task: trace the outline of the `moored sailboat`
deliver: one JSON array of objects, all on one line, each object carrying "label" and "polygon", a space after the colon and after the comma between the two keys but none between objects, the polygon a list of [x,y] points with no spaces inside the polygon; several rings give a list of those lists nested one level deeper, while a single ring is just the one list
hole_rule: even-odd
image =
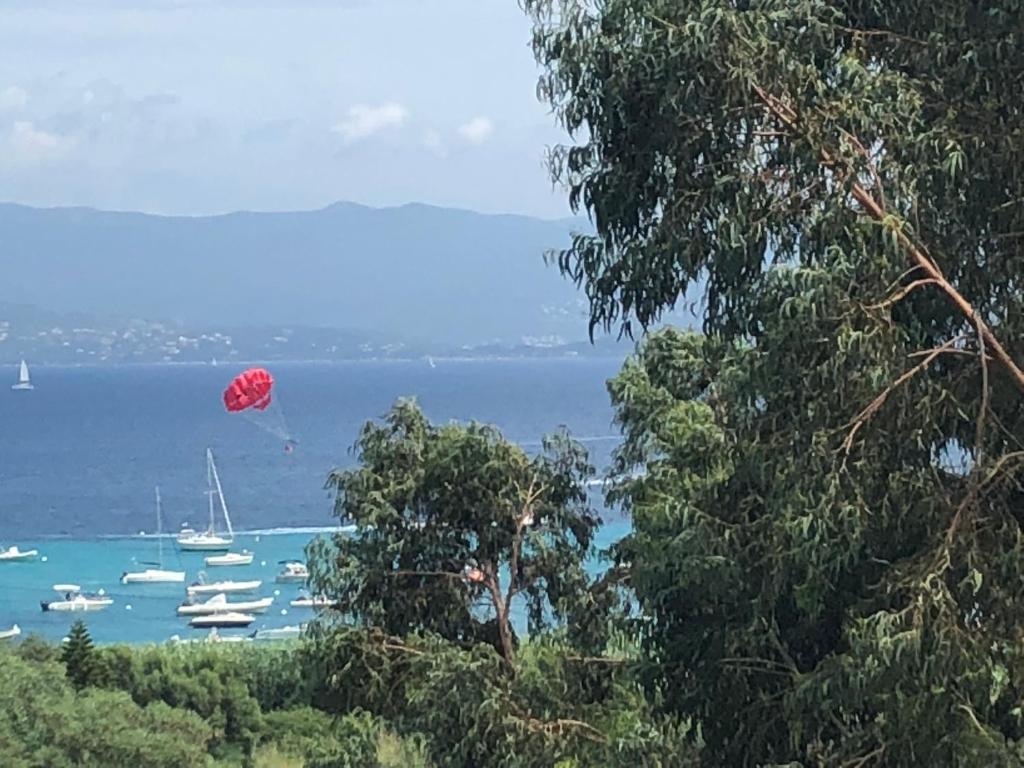
[{"label": "moored sailboat", "polygon": [[207,566],[238,566],[249,565],[253,562],[254,554],[243,549],[242,553],[233,553],[229,552],[221,555],[214,555],[204,558],[204,561]]},{"label": "moored sailboat", "polygon": [[[209,509],[209,526],[206,531],[200,532],[190,529],[183,530],[176,539],[179,549],[186,551],[225,551],[229,549],[234,539],[231,521],[211,449],[207,448],[207,470]],[[226,536],[215,533],[215,508],[214,499],[215,495],[218,499],[220,507],[226,524],[227,532]]]},{"label": "moored sailboat", "polygon": [[153,564],[157,568],[149,568],[143,571],[123,573],[121,579],[122,584],[137,583],[184,583],[186,573],[182,571],[164,570],[163,565],[163,550],[161,500],[159,486],[155,490],[156,496],[158,552],[158,563]]}]

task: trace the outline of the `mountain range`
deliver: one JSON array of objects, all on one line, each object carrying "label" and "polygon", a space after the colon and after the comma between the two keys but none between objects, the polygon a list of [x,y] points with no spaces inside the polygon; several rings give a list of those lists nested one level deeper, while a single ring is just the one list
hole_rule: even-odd
[{"label": "mountain range", "polygon": [[245,212],[205,217],[177,217],[77,208],[42,209],[0,203],[0,301],[67,316],[138,318],[195,329],[290,328],[331,329],[388,343],[454,348],[539,342],[542,347],[586,340],[586,305],[580,292],[543,259],[546,251],[567,246],[573,232],[587,227],[579,218],[550,221],[514,215],[489,215],[417,204],[377,209],[351,203],[338,203],[317,211],[270,213]]}]

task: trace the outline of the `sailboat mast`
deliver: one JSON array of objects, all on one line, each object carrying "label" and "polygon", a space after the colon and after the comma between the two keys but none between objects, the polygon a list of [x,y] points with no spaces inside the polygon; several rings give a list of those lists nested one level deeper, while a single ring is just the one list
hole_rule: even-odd
[{"label": "sailboat mast", "polygon": [[[208,448],[208,460],[214,482],[222,511],[226,522],[229,538],[233,541],[233,530],[228,509],[227,507],[217,469],[213,459],[212,451]],[[212,495],[211,497],[211,506],[212,504]]]},{"label": "sailboat mast", "polygon": [[212,456],[210,449],[207,449],[207,473],[208,491],[207,491],[209,510],[209,525],[208,530],[212,533],[214,529],[215,520],[213,496],[215,492],[213,487]]},{"label": "sailboat mast", "polygon": [[157,486],[155,490],[156,502],[157,526],[158,548],[158,556],[160,568],[163,568],[162,528],[161,509],[161,498],[159,486]]}]

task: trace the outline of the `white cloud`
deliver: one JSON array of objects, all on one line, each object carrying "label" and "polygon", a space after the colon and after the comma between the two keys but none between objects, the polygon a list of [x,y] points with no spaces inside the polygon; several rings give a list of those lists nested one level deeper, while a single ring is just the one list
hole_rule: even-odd
[{"label": "white cloud", "polygon": [[10,135],[10,145],[17,160],[28,162],[43,162],[60,157],[68,147],[69,143],[57,135],[43,130],[37,129],[32,121],[18,121],[13,124]]},{"label": "white cloud", "polygon": [[341,135],[346,143],[351,143],[367,137],[384,129],[399,126],[405,122],[409,115],[408,110],[400,104],[394,103],[388,103],[377,106],[373,106],[361,104],[351,107],[346,118],[334,126],[332,130]]},{"label": "white cloud", "polygon": [[458,128],[459,134],[467,141],[474,144],[481,144],[488,139],[493,132],[494,126],[492,122],[489,118],[482,116],[478,116]]},{"label": "white cloud", "polygon": [[0,109],[22,109],[26,104],[28,99],[28,95],[26,91],[18,86],[9,86],[0,92]]}]

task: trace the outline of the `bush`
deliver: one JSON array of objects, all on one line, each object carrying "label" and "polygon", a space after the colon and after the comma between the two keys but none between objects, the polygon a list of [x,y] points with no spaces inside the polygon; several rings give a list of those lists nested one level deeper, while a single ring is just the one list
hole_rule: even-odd
[{"label": "bush", "polygon": [[210,728],[192,713],[173,709],[161,703],[141,708],[125,693],[89,689],[77,694],[65,678],[63,666],[50,662],[29,662],[9,653],[0,653],[0,763],[7,768],[61,768],[75,766],[106,768],[113,766],[131,766],[135,768],[188,768],[208,765],[207,747],[212,735]]}]

